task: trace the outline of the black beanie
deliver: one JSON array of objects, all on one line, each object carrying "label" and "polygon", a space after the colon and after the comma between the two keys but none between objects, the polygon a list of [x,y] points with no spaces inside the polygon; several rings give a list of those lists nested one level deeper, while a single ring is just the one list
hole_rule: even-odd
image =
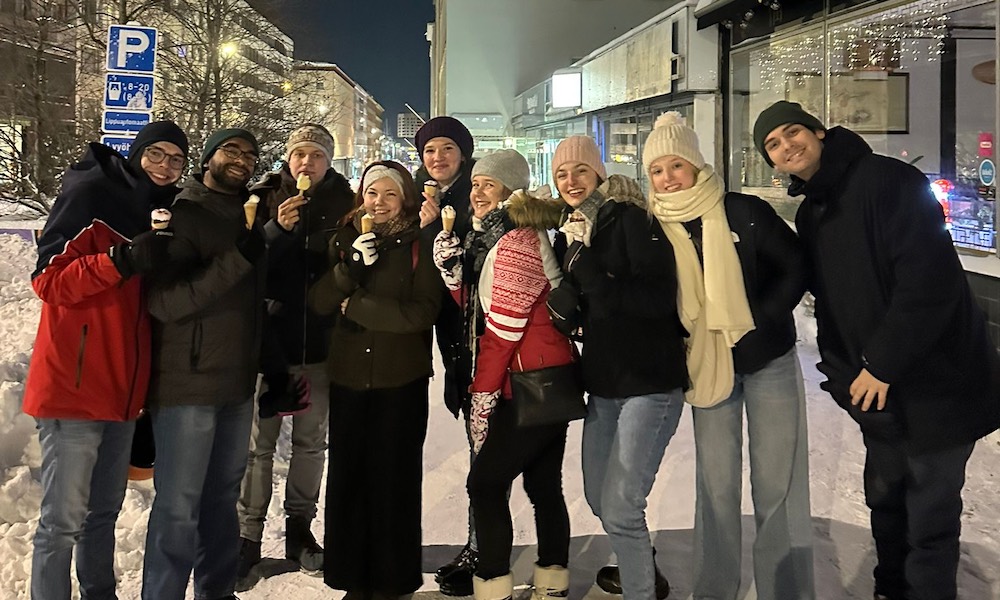
[{"label": "black beanie", "polygon": [[259,153],[259,145],[254,135],[245,129],[235,128],[227,128],[215,132],[209,136],[205,143],[204,149],[201,155],[199,163],[198,171],[204,173],[204,166],[209,160],[217,148],[230,139],[239,138],[246,140],[252,145],[255,152]]},{"label": "black beanie", "polygon": [[473,137],[467,128],[458,120],[449,116],[440,116],[431,119],[422,125],[415,135],[415,144],[422,160],[423,148],[429,140],[438,137],[444,137],[453,140],[458,146],[463,157],[467,159],[471,158],[474,150]]},{"label": "black beanie", "polygon": [[774,166],[764,146],[765,139],[775,128],[788,124],[800,124],[814,131],[826,129],[819,119],[802,109],[799,103],[784,101],[778,101],[767,108],[759,115],[754,125],[753,136],[755,145],[770,167]]},{"label": "black beanie", "polygon": [[137,134],[129,149],[128,164],[135,173],[141,168],[141,158],[146,147],[157,142],[169,142],[179,147],[186,158],[189,150],[187,135],[173,121],[166,120],[148,123]]}]

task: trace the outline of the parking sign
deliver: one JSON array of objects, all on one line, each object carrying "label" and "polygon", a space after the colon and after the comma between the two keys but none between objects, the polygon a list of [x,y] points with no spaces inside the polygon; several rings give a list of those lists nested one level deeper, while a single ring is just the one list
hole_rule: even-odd
[{"label": "parking sign", "polygon": [[110,71],[125,71],[145,73],[151,73],[155,71],[157,39],[158,32],[156,28],[125,25],[110,25],[108,31],[107,58],[106,68]]},{"label": "parking sign", "polygon": [[144,111],[152,111],[155,88],[155,81],[153,76],[124,74],[118,73],[107,73],[103,104],[104,108]]}]

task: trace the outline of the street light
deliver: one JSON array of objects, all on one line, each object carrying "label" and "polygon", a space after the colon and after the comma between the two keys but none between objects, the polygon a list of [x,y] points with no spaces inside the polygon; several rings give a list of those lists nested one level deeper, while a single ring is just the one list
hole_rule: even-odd
[{"label": "street light", "polygon": [[230,57],[234,55],[238,52],[239,48],[238,44],[234,42],[225,42],[220,45],[220,55],[226,58]]}]

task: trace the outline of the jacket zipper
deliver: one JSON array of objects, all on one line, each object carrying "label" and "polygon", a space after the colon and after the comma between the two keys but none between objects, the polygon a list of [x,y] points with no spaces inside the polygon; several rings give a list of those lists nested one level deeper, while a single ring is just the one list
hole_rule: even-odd
[{"label": "jacket zipper", "polygon": [[75,385],[78,390],[81,385],[83,365],[84,361],[84,355],[86,343],[86,339],[88,334],[88,324],[83,324],[82,329],[78,353]]}]

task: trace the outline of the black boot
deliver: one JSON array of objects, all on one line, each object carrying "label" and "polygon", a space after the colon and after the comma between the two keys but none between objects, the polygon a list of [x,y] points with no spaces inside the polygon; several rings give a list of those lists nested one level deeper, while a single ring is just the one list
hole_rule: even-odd
[{"label": "black boot", "polygon": [[237,578],[242,580],[248,576],[252,568],[261,561],[261,541],[254,541],[240,537],[240,544]]},{"label": "black boot", "polygon": [[[604,591],[611,594],[622,594],[622,590],[618,566],[614,565],[609,565],[600,569],[596,577],[596,584]],[[655,562],[655,556],[656,552],[654,547],[653,551],[654,561],[655,593],[657,600],[664,600],[669,596],[670,590],[670,586],[668,580],[663,576]]]},{"label": "black boot", "polygon": [[286,522],[286,558],[299,564],[301,571],[311,575],[321,575],[323,570],[324,550],[316,541],[310,529],[310,521],[299,517],[287,517]]},{"label": "black boot", "polygon": [[468,596],[473,594],[473,586],[472,579],[478,564],[478,552],[466,545],[453,561],[439,568],[434,577],[439,585],[439,589],[442,594],[448,596]]}]

